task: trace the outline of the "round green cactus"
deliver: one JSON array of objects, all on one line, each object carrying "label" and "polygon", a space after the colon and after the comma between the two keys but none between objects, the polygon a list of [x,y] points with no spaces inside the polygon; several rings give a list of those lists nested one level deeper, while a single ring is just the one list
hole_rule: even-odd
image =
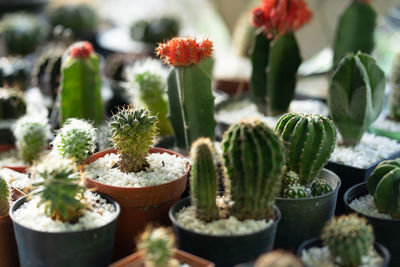
[{"label": "round green cactus", "polygon": [[354,214],[346,216],[336,217],[326,224],[322,231],[321,238],[325,246],[328,246],[331,254],[334,258],[338,257],[339,259],[340,266],[349,267],[355,267],[360,265],[362,256],[366,256],[373,247],[374,237],[372,227],[368,225],[366,219],[361,218]]},{"label": "round green cactus", "polygon": [[26,13],[11,13],[6,15],[1,19],[0,24],[0,37],[4,42],[6,46],[7,50],[10,54],[28,54],[32,52],[37,48],[39,44],[43,42],[47,36],[49,31],[48,25],[38,16],[33,15]]},{"label": "round green cactus", "polygon": [[264,219],[272,215],[274,203],[280,189],[282,175],[284,171],[285,156],[284,147],[278,136],[264,123],[259,120],[251,119],[233,125],[225,132],[222,140],[223,160],[226,174],[229,194],[233,202],[231,214],[241,220],[248,219]]},{"label": "round green cactus", "polygon": [[331,120],[321,115],[315,114],[289,113],[282,116],[278,122],[275,129],[276,133],[281,137],[286,147],[287,153],[287,165],[289,169],[297,173],[299,177],[299,183],[304,186],[309,187],[316,178],[319,173],[328,160],[335,147],[336,135],[336,130]]},{"label": "round green cactus", "polygon": [[11,202],[10,195],[10,189],[4,177],[0,176],[0,217],[8,215],[10,206],[10,200]]},{"label": "round green cactus", "polygon": [[286,198],[306,198],[307,196],[306,188],[304,186],[297,184],[292,184],[288,186],[283,190],[283,197]]},{"label": "round green cactus", "polygon": [[135,21],[130,27],[130,36],[132,40],[145,42],[146,43],[151,43],[155,44],[169,39],[178,35],[179,31],[179,22],[173,18],[165,17],[163,18],[159,18],[151,20],[143,20]]},{"label": "round green cactus", "polygon": [[122,172],[138,172],[145,169],[148,165],[146,158],[149,149],[152,144],[156,134],[157,128],[156,129],[157,117],[153,116],[150,116],[148,111],[144,109],[135,109],[132,107],[127,107],[120,110],[117,114],[113,115],[112,120],[110,123],[113,143],[115,147],[120,155],[119,167]]},{"label": "round green cactus", "polygon": [[396,121],[400,121],[400,54],[398,54],[395,60],[392,68],[391,81],[392,89],[389,100],[390,106],[390,118]]},{"label": "round green cactus", "polygon": [[367,184],[368,191],[374,198],[375,204],[379,212],[390,214],[394,218],[400,218],[400,158],[393,160],[387,160],[380,163],[368,179]]},{"label": "round green cactus", "polygon": [[311,186],[311,192],[313,196],[317,196],[329,193],[330,192],[333,190],[332,186],[326,181],[322,179],[316,179]]},{"label": "round green cactus", "polygon": [[2,57],[0,60],[0,85],[8,87],[14,87],[24,91],[29,84],[30,80],[30,65],[24,59],[16,57]]},{"label": "round green cactus", "polygon": [[26,105],[23,92],[17,89],[7,88],[0,88],[0,119],[15,119],[20,117],[26,113]]},{"label": "round green cactus", "polygon": [[205,221],[211,221],[219,218],[219,211],[216,203],[217,191],[217,175],[216,168],[213,157],[215,154],[213,143],[209,138],[199,138],[191,145],[190,156],[192,161],[191,180],[191,194],[192,206],[195,206],[197,217]]},{"label": "round green cactus", "polygon": [[97,131],[90,122],[84,120],[78,119],[68,119],[58,133],[56,137],[52,143],[53,147],[61,156],[74,159],[77,164],[82,163],[89,155],[95,151],[97,143]]}]

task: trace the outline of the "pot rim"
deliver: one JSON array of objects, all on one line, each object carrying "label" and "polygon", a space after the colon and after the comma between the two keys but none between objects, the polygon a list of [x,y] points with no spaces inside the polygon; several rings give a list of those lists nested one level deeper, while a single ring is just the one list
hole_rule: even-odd
[{"label": "pot rim", "polygon": [[[173,212],[174,207],[182,202],[188,201],[190,204],[190,197],[187,197],[182,199],[171,207],[168,213],[170,219],[173,225],[183,229],[184,230],[191,233],[191,234],[215,238],[239,238],[247,236],[254,236],[266,231],[268,231],[274,225],[278,225],[278,224],[282,217],[281,212],[278,207],[274,204],[274,207],[273,205],[275,219],[273,219],[273,223],[271,225],[264,229],[251,233],[247,234],[235,235],[215,235],[200,233],[194,231],[183,226],[175,219],[175,215]],[[186,205],[181,208],[190,206],[191,205]]]},{"label": "pot rim", "polygon": [[[369,219],[370,220],[377,220],[389,222],[399,222],[400,224],[400,219],[393,218],[391,219],[374,217],[366,214],[364,214],[354,209],[350,206],[349,199],[349,193],[360,187],[366,186],[367,182],[366,180],[365,182],[359,183],[353,186],[346,190],[343,196],[343,200],[345,204],[345,206],[351,210],[352,211]],[[370,195],[367,190],[367,193],[363,195],[357,195],[357,197],[365,196],[366,195]],[[354,199],[355,198],[351,199],[354,200]]]},{"label": "pot rim", "polygon": [[9,213],[10,218],[11,218],[13,223],[26,230],[44,234],[55,235],[74,234],[78,234],[80,233],[94,231],[106,227],[117,220],[120,214],[121,209],[119,203],[109,196],[106,195],[100,192],[93,192],[99,194],[102,198],[106,199],[109,203],[113,204],[116,210],[115,215],[109,222],[100,226],[88,229],[86,229],[75,231],[52,232],[51,232],[40,230],[33,229],[25,226],[18,222],[14,217],[14,211],[20,207],[26,201],[29,196],[29,195],[22,197],[15,202],[13,204],[10,208]]}]

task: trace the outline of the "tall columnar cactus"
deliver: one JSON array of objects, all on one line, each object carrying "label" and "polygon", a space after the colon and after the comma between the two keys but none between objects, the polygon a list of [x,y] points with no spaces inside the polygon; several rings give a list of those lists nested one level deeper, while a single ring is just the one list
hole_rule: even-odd
[{"label": "tall columnar cactus", "polygon": [[1,88],[0,86],[0,120],[3,119],[15,119],[20,117],[26,113],[26,104],[24,98],[24,93],[21,91],[17,89],[9,88]]},{"label": "tall columnar cactus", "polygon": [[69,118],[90,119],[97,125],[101,124],[103,117],[103,106],[101,96],[100,60],[97,54],[93,52],[92,45],[88,42],[77,42],[69,47],[62,59],[61,72],[62,77],[61,84],[61,103],[60,107],[61,119],[62,124]]},{"label": "tall columnar cactus", "polygon": [[289,113],[281,117],[276,126],[275,131],[282,139],[286,147],[287,153],[287,165],[290,170],[296,172],[299,177],[299,184],[310,187],[320,171],[327,162],[335,147],[336,135],[336,130],[332,122],[327,118],[321,115],[315,114]]},{"label": "tall columnar cactus", "polygon": [[122,172],[138,172],[145,169],[148,165],[146,158],[149,152],[148,151],[153,142],[157,130],[156,126],[157,118],[154,116],[150,116],[148,111],[144,109],[140,109],[136,110],[131,107],[127,107],[120,110],[117,114],[113,115],[111,123],[110,123],[112,135],[112,139],[114,146],[120,155],[119,167]]},{"label": "tall columnar cactus", "polygon": [[199,138],[191,145],[190,156],[192,161],[191,180],[191,198],[192,204],[196,209],[196,213],[197,217],[205,221],[211,221],[219,218],[219,211],[216,203],[217,191],[217,173],[213,158],[215,153],[212,141],[208,138]]},{"label": "tall columnar cactus", "polygon": [[372,0],[352,0],[350,4],[341,16],[336,31],[336,35],[333,48],[334,52],[334,63],[337,64],[347,53],[356,53],[359,51],[369,54],[371,53],[374,47],[374,33],[377,15],[369,2]]},{"label": "tall columnar cactus", "polygon": [[390,117],[391,119],[396,121],[400,121],[400,54],[398,54],[395,60],[392,68],[391,81],[392,90],[390,96],[389,100],[390,106]]},{"label": "tall columnar cactus", "polygon": [[39,154],[46,148],[47,142],[51,135],[50,131],[50,127],[46,119],[39,120],[29,117],[22,117],[16,122],[15,127],[13,132],[16,140],[16,146],[18,150],[19,155],[25,162],[30,163],[39,158]]},{"label": "tall columnar cactus", "polygon": [[[212,53],[212,42],[206,39],[201,42],[190,38],[173,38],[167,42],[158,46],[157,53],[167,63],[172,66],[168,79],[168,93],[170,109],[170,120],[174,129],[178,146],[189,149],[192,142],[200,137],[210,137],[213,141],[215,138],[215,130],[216,122],[214,118],[214,98],[212,94],[211,82],[213,61],[210,57]],[[185,141],[178,139],[182,137],[182,129],[184,132]]]},{"label": "tall columnar cactus", "polygon": [[81,164],[89,155],[95,151],[97,143],[97,132],[91,123],[83,120],[77,119],[68,119],[58,133],[56,137],[52,143],[54,149],[57,153],[63,157],[68,158],[74,159],[77,164]]},{"label": "tall columnar cactus", "polygon": [[367,186],[369,194],[373,196],[375,204],[379,212],[389,214],[394,218],[400,218],[400,160],[399,158],[395,160],[387,160],[380,163],[368,179]]},{"label": "tall columnar cactus", "polygon": [[16,57],[2,57],[0,60],[0,86],[11,87],[17,88],[24,91],[30,83],[30,64],[22,58]]},{"label": "tall columnar cactus", "polygon": [[10,206],[10,200],[11,202],[10,196],[11,198],[10,189],[4,177],[0,176],[0,217],[8,215]]},{"label": "tall columnar cactus", "polygon": [[328,222],[322,231],[321,238],[325,246],[328,246],[331,254],[334,258],[338,257],[340,261],[340,266],[349,267],[353,267],[360,266],[362,256],[366,256],[372,248],[374,240],[374,235],[371,226],[367,224],[367,219],[361,218],[354,214],[351,215],[338,217],[333,218],[331,222]]},{"label": "tall columnar cactus", "polygon": [[285,156],[284,147],[278,136],[264,123],[258,120],[252,119],[232,125],[224,134],[222,142],[223,160],[229,187],[228,190],[233,203],[231,214],[241,220],[248,219],[264,219],[272,214],[275,199],[279,192],[281,183],[281,178],[284,171]]},{"label": "tall columnar cactus", "polygon": [[301,58],[294,32],[311,19],[312,14],[303,0],[280,0],[276,1],[262,0],[260,6],[252,10],[253,19],[252,20],[253,26],[259,29],[256,34],[252,55],[252,60],[253,70],[251,80],[251,95],[259,110],[264,113],[268,113],[272,115],[278,115],[287,112],[290,103],[293,98],[295,90],[297,70],[301,62]]},{"label": "tall columnar cactus", "polygon": [[342,59],[333,74],[330,81],[328,104],[332,118],[342,137],[344,144],[349,146],[356,145],[361,139],[364,133],[369,127],[371,123],[377,119],[382,110],[384,104],[385,84],[386,84],[384,72],[379,68],[372,57],[366,54],[358,52],[356,55],[352,54],[347,56]]}]

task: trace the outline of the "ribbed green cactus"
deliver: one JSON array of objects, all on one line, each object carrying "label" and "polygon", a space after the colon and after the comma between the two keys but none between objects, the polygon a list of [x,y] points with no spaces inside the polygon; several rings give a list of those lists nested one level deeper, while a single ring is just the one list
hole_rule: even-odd
[{"label": "ribbed green cactus", "polygon": [[306,198],[307,196],[306,188],[304,186],[297,184],[293,184],[288,186],[283,190],[283,197],[286,198]]},{"label": "ribbed green cactus", "polygon": [[384,73],[375,62],[371,56],[359,52],[356,55],[352,54],[347,56],[342,59],[331,77],[328,102],[330,111],[332,118],[340,133],[344,144],[349,146],[356,145],[361,139],[364,133],[369,127],[371,123],[377,119],[382,110],[384,104],[385,88],[386,81]]},{"label": "ribbed green cactus", "polygon": [[95,151],[97,143],[97,132],[91,123],[83,120],[77,119],[68,119],[58,133],[56,137],[52,143],[54,149],[57,153],[63,157],[68,158],[74,159],[77,164],[81,164],[89,155]]},{"label": "ribbed green cactus", "polygon": [[396,121],[400,121],[400,54],[398,54],[395,60],[392,68],[391,79],[391,83],[392,91],[391,91],[389,100],[390,106],[390,117],[391,119]]},{"label": "ribbed green cactus", "polygon": [[311,192],[313,196],[317,196],[329,193],[330,192],[334,189],[332,187],[326,180],[320,179],[316,179],[311,186]]},{"label": "ribbed green cactus", "polygon": [[0,88],[0,119],[14,119],[18,118],[26,113],[26,104],[24,98],[24,93],[21,91],[17,89],[7,88]]},{"label": "ribbed green cactus", "polygon": [[380,163],[368,179],[367,186],[369,194],[373,196],[375,204],[379,212],[389,214],[394,218],[400,218],[400,158],[393,160],[387,160]]},{"label": "ribbed green cactus", "polygon": [[18,57],[2,57],[0,60],[0,84],[1,86],[17,88],[24,91],[28,86],[30,82],[30,64],[23,59]]},{"label": "ribbed green cactus", "polygon": [[62,77],[61,84],[61,103],[60,107],[61,121],[63,123],[69,118],[75,118],[92,120],[97,125],[101,124],[103,117],[103,106],[101,96],[100,60],[97,54],[93,52],[92,45],[88,42],[79,42],[70,46],[63,57],[62,61],[61,72]]},{"label": "ribbed green cactus", "polygon": [[191,200],[192,204],[196,209],[196,213],[197,217],[205,221],[211,221],[219,218],[219,212],[216,204],[217,190],[217,173],[213,158],[215,154],[213,143],[209,138],[198,138],[192,145],[190,151],[190,157],[192,161],[191,180]]},{"label": "ribbed green cactus", "polygon": [[174,18],[170,17],[161,17],[163,18],[158,18],[150,20],[143,20],[135,21],[130,27],[130,36],[132,40],[155,44],[159,42],[162,42],[178,35],[180,26],[178,21]]},{"label": "ribbed green cactus", "polygon": [[309,187],[315,179],[328,160],[335,147],[336,135],[336,130],[332,122],[327,118],[321,115],[315,114],[289,113],[281,117],[276,126],[275,131],[281,138],[286,147],[287,155],[287,165],[290,170],[296,172],[299,177],[299,183],[304,186]]},{"label": "ribbed green cactus", "polygon": [[341,16],[336,31],[336,35],[333,48],[334,52],[334,63],[337,64],[347,53],[356,53],[359,51],[369,54],[371,53],[374,47],[374,33],[377,15],[371,5],[368,1],[357,0],[353,0]]},{"label": "ribbed green cactus", "polygon": [[113,115],[112,120],[110,123],[112,135],[112,139],[114,146],[120,155],[119,167],[122,172],[138,172],[145,169],[148,165],[146,158],[149,152],[148,151],[153,142],[157,130],[156,125],[158,119],[154,116],[150,116],[148,111],[144,109],[140,109],[136,110],[131,107],[127,107],[120,110],[117,114]]},{"label": "ribbed green cactus", "polygon": [[366,256],[373,247],[374,237],[372,227],[368,225],[366,219],[361,218],[354,214],[346,216],[336,217],[326,224],[322,231],[321,238],[325,246],[328,246],[331,254],[334,258],[339,257],[338,263],[344,267],[353,267],[360,266],[362,256]]},{"label": "ribbed green cactus", "polygon": [[0,176],[0,217],[8,215],[10,206],[11,198],[10,189],[4,177]]},{"label": "ribbed green cactus", "polygon": [[241,220],[248,219],[264,219],[272,214],[274,202],[279,192],[281,183],[281,178],[284,172],[285,154],[283,145],[278,136],[264,123],[255,119],[240,122],[231,126],[224,134],[222,142],[223,160],[229,187],[228,190],[233,203],[231,214]]}]

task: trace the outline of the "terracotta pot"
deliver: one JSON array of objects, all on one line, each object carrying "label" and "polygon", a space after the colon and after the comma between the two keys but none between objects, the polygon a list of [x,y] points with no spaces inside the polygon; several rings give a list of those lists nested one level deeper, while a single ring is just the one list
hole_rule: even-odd
[{"label": "terracotta pot", "polygon": [[[20,166],[6,165],[1,165],[0,167],[3,168],[8,168],[18,172],[25,173],[27,169],[30,166],[23,166],[25,165]],[[15,145],[11,144],[0,144],[0,153],[3,152],[9,151],[10,150],[15,149]]]},{"label": "terracotta pot", "polygon": [[[211,262],[196,256],[180,250],[178,249],[173,249],[173,255],[172,257],[177,260],[181,263],[185,263],[191,266],[192,267],[214,267],[215,265]],[[144,253],[143,251],[139,251],[135,253],[116,262],[109,266],[112,267],[144,267]]]},{"label": "terracotta pot", "polygon": [[[110,196],[120,204],[121,208],[121,213],[118,219],[116,235],[114,259],[119,259],[128,255],[135,249],[135,237],[145,229],[146,225],[150,223],[162,225],[169,225],[168,212],[172,205],[178,202],[187,185],[187,178],[191,167],[188,163],[187,169],[184,175],[173,181],[159,185],[144,187],[121,187],[113,186],[98,182],[87,177],[86,184],[87,188],[95,188],[95,190]],[[95,161],[107,154],[116,153],[115,149],[111,148],[94,154],[84,161],[84,165]],[[159,148],[150,148],[149,153],[166,153],[183,158],[183,156],[170,150]]]}]

